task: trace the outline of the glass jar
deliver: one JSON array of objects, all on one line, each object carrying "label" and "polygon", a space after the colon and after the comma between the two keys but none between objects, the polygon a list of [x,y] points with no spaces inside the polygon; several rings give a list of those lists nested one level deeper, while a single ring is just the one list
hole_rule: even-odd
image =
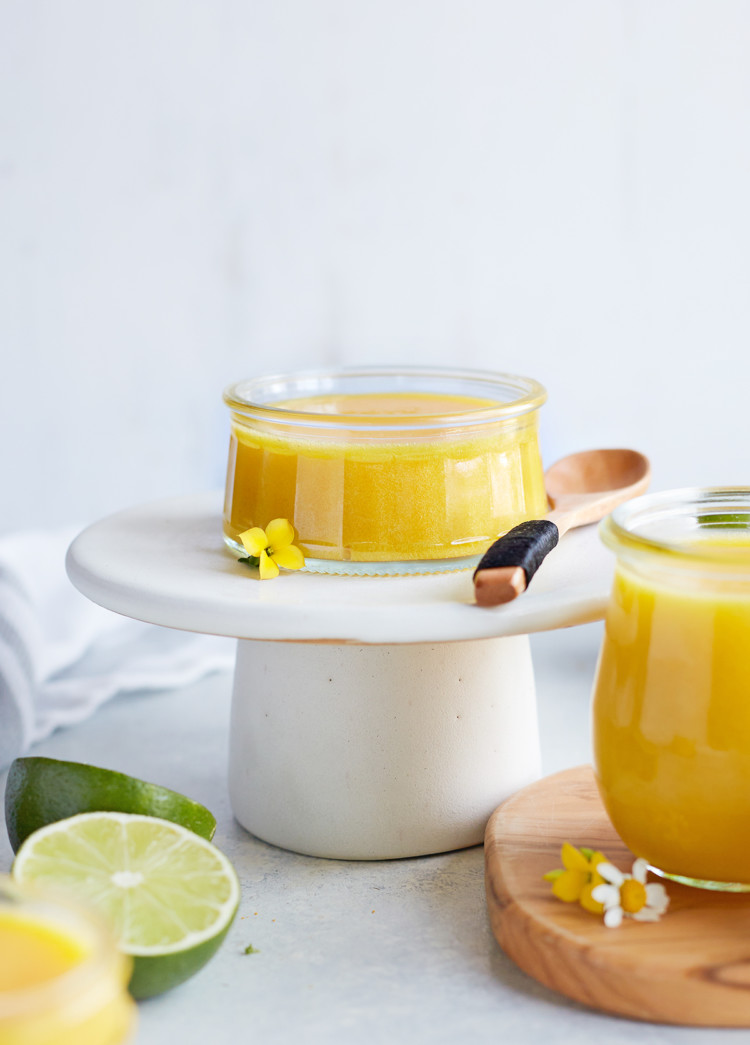
[{"label": "glass jar", "polygon": [[750,560],[750,487],[681,490],[642,497],[619,506],[601,526],[602,541],[616,553],[616,570],[594,690],[593,729],[595,768],[600,792],[612,823],[628,847],[657,873],[693,885],[732,891],[750,891]]},{"label": "glass jar", "polygon": [[224,537],[229,546],[244,555],[237,538],[242,531],[280,517],[290,520],[311,572],[373,574],[436,572],[474,566],[492,541],[522,520],[546,515],[548,509],[538,439],[538,412],[547,395],[541,385],[528,378],[469,370],[385,367],[306,372],[239,382],[226,390],[224,398],[231,411],[231,432],[224,515]]},{"label": "glass jar", "polygon": [[0,1045],[120,1045],[132,1039],[135,1023],[135,1005],[126,990],[132,966],[131,960],[119,952],[112,937],[96,916],[58,895],[20,886],[5,876],[0,876]]}]

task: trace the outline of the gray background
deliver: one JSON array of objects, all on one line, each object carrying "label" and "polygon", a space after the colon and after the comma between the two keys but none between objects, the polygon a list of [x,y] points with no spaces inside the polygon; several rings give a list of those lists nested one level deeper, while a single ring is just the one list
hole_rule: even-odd
[{"label": "gray background", "polygon": [[232,379],[303,366],[401,361],[467,365],[533,374],[549,388],[543,432],[545,460],[593,445],[633,445],[653,456],[656,487],[746,480],[750,247],[750,6],[743,0],[387,0],[374,4],[337,0],[65,0],[0,0],[0,530],[91,520],[106,512],[153,497],[221,486],[226,457],[227,421],[219,393]]}]

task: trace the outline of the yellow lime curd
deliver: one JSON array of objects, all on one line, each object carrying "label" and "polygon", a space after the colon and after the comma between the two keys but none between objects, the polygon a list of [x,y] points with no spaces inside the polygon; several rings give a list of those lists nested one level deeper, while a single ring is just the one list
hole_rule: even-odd
[{"label": "yellow lime curd", "polygon": [[89,926],[81,915],[54,904],[27,901],[15,886],[7,886],[0,880],[4,903],[0,903],[0,1045],[119,1045],[127,1040],[134,1023],[134,1005],[126,990],[130,972],[130,961],[116,951],[113,943],[102,935],[98,926]]},{"label": "yellow lime curd", "polygon": [[750,884],[750,542],[747,535],[717,534],[701,530],[668,553],[635,550],[618,561],[595,686],[593,710],[595,764],[600,790],[612,823],[631,850],[665,873],[709,883]]},{"label": "yellow lime curd", "polygon": [[[293,523],[304,555],[318,559],[360,562],[450,559],[481,554],[491,541],[522,520],[546,514],[547,504],[538,440],[536,409],[507,418],[496,400],[468,395],[392,391],[388,392],[320,394],[276,401],[274,423],[233,412],[224,516],[224,534],[232,541],[244,530],[282,516]],[[284,424],[284,411],[294,423]]]}]

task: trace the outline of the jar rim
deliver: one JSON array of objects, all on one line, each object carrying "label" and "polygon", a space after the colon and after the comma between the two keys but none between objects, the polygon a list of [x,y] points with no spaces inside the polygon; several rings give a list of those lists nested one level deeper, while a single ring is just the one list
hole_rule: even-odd
[{"label": "jar rim", "polygon": [[[604,544],[618,555],[651,554],[679,566],[714,567],[724,572],[728,569],[750,574],[750,486],[717,486],[713,487],[689,487],[646,494],[625,502],[617,507],[599,526],[600,536]],[[712,536],[738,536],[742,530],[748,539],[741,544],[700,539]],[[743,557],[738,557],[738,547],[742,547]]]},{"label": "jar rim", "polygon": [[118,969],[127,967],[128,959],[118,950],[111,932],[97,911],[81,906],[76,898],[56,889],[42,890],[27,884],[21,885],[8,875],[0,874],[0,903],[4,899],[17,906],[18,910],[44,925],[53,926],[64,936],[68,932],[71,938],[87,938],[91,943],[91,951],[77,964],[55,977],[12,990],[0,991],[0,1026],[4,1020],[21,1018],[54,1008],[85,991],[90,990],[110,976],[120,976]]},{"label": "jar rim", "polygon": [[[223,399],[233,412],[264,421],[311,428],[331,428],[352,427],[363,430],[421,429],[486,424],[517,417],[536,410],[547,400],[547,390],[535,379],[507,373],[446,367],[394,366],[373,366],[305,370],[242,380],[229,385],[224,391]],[[387,420],[361,414],[326,414],[277,406],[273,402],[302,399],[316,395],[353,394],[350,386],[361,386],[358,391],[373,393],[387,390],[368,386],[389,384],[388,391],[463,395],[496,400],[493,405],[475,409],[419,415],[409,414],[389,414]],[[457,382],[472,387],[472,393],[463,392],[455,387]]]}]

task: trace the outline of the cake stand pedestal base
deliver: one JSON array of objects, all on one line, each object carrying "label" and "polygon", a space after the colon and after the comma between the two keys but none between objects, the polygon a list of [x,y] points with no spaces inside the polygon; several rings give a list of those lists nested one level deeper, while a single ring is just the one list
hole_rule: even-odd
[{"label": "cake stand pedestal base", "polygon": [[451,643],[377,646],[238,640],[230,736],[229,785],[234,815],[248,831],[267,842],[308,855],[342,859],[371,860],[417,856],[480,844],[489,815],[498,802],[541,775],[533,669],[527,635]]}]

